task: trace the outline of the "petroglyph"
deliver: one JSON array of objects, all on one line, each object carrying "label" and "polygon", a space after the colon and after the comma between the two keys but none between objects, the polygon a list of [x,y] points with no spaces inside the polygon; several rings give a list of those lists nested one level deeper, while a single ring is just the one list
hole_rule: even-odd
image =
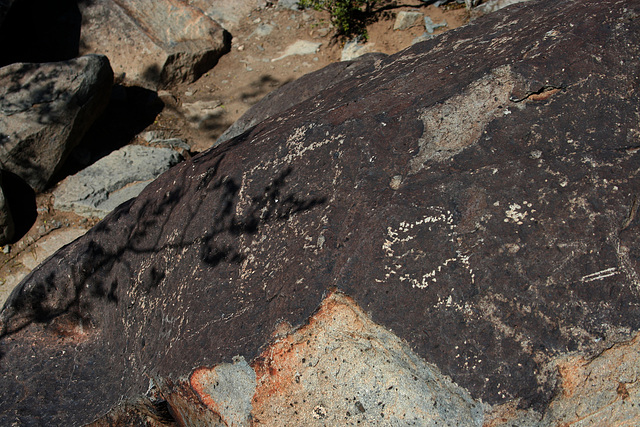
[{"label": "petroglyph", "polygon": [[536,220],[528,214],[537,212],[534,208],[529,211],[524,209],[530,208],[534,205],[528,201],[524,201],[521,205],[517,203],[513,203],[509,205],[509,210],[508,208],[505,212],[506,217],[503,222],[511,222],[518,225],[523,225],[524,221],[528,216],[528,220],[532,221]]},{"label": "petroglyph", "polygon": [[[475,282],[475,275],[470,264],[471,254],[466,254],[454,249],[449,253],[436,255],[441,259],[434,263],[429,263],[427,255],[432,255],[420,249],[410,247],[406,244],[420,235],[420,240],[429,239],[428,234],[433,234],[433,238],[437,240],[436,231],[446,230],[447,240],[455,245],[455,226],[452,212],[439,207],[430,207],[432,215],[425,215],[420,219],[414,222],[407,222],[403,221],[396,227],[387,226],[387,232],[382,248],[387,258],[391,260],[385,267],[385,280],[376,279],[378,283],[383,283],[394,277],[403,283],[408,283],[414,288],[423,289],[436,282],[438,277],[446,267],[453,263],[457,263],[464,266],[470,277],[471,283]],[[414,265],[423,265],[421,273],[407,272],[406,268],[408,264]]]}]

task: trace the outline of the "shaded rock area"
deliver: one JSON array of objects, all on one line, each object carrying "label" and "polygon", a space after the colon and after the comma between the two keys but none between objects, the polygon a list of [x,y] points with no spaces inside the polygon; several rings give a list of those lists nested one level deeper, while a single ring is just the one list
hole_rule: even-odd
[{"label": "shaded rock area", "polygon": [[135,197],[154,179],[174,165],[181,161],[182,157],[173,149],[131,145],[115,151],[74,175],[67,177],[54,191],[54,209],[66,211],[72,211],[83,216],[93,216],[102,218],[109,213],[119,205]]},{"label": "shaded rock area", "polygon": [[0,0],[0,24],[1,26],[7,13],[11,7],[12,4],[14,0]]},{"label": "shaded rock area", "polygon": [[4,194],[2,183],[2,177],[0,174],[0,244],[5,244],[12,240],[15,234],[15,226],[11,210],[9,203]]},{"label": "shaded rock area", "polygon": [[[551,425],[563,423],[637,422],[637,333],[640,328],[638,192],[640,2],[616,0],[590,2],[546,0],[514,6],[389,57],[364,63],[352,75],[264,120],[217,147],[180,164],[149,185],[138,198],[119,207],[94,228],[33,271],[12,294],[1,312],[0,423],[81,424],[133,417],[150,425],[195,422],[245,425],[258,419],[265,425],[278,425],[277,406],[302,424],[321,425],[351,415],[356,422],[378,424],[381,414],[406,422],[425,401],[413,397],[412,374],[426,400],[445,403],[419,417],[456,425],[461,418],[488,425]],[[324,399],[346,384],[345,402]],[[361,387],[350,379],[354,371],[372,387]]]},{"label": "shaded rock area", "polygon": [[109,100],[113,78],[108,59],[100,55],[88,55],[64,62],[36,64],[30,63],[16,63],[0,69],[0,163],[4,169],[17,175],[37,191],[42,191],[51,184],[51,179],[60,168],[73,148],[78,144],[89,127],[105,108]]},{"label": "shaded rock area", "polygon": [[117,1],[80,3],[83,20],[81,39],[83,53],[100,53],[108,56],[116,74],[123,77],[130,84],[134,84],[153,89],[183,82],[192,82],[214,66],[222,55],[230,49],[230,36],[222,27],[199,10],[179,0],[147,0]]},{"label": "shaded rock area", "polygon": [[80,30],[82,18],[77,0],[2,0],[0,4],[0,40],[4,41],[0,54],[0,66],[21,62],[37,63],[44,62],[55,62],[69,60],[78,56],[80,43]]}]

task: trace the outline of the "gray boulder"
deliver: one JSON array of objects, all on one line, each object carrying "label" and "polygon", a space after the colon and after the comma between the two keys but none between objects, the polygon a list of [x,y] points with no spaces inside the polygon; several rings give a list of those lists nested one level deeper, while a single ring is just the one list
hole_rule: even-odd
[{"label": "gray boulder", "polygon": [[99,55],[89,55],[63,62],[37,64],[19,63],[0,68],[0,163],[4,169],[14,173],[23,179],[37,191],[42,191],[50,185],[52,178],[62,165],[70,152],[79,142],[84,134],[108,103],[113,81],[113,75],[107,57]]},{"label": "gray boulder", "polygon": [[72,211],[83,216],[93,216],[101,218],[105,216],[119,205],[137,196],[151,181],[177,163],[183,158],[173,149],[130,145],[118,150],[99,160],[92,165],[72,176],[67,177],[54,191],[55,200],[54,205],[55,209],[66,211]]},{"label": "gray boulder", "polygon": [[131,1],[115,0],[116,1],[81,2],[79,6],[84,18],[81,37],[81,44],[83,53],[100,53],[108,56],[117,75],[124,75],[126,82],[152,89],[168,86],[177,83],[194,81],[216,64],[220,56],[230,49],[230,35],[218,24],[198,9],[178,0],[137,0]]},{"label": "gray boulder", "polygon": [[401,11],[397,14],[393,29],[396,30],[405,30],[418,25],[421,25],[424,15],[422,12],[416,11]]}]

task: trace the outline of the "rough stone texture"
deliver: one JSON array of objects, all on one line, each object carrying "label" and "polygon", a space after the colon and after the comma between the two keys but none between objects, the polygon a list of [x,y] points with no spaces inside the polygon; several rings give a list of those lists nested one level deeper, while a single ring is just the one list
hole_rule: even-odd
[{"label": "rough stone texture", "polygon": [[4,169],[16,174],[38,191],[45,189],[70,152],[78,143],[86,131],[108,103],[113,81],[113,74],[106,57],[99,55],[88,55],[70,61],[40,64],[29,64],[19,63],[0,68],[0,163]]},{"label": "rough stone texture", "polygon": [[246,19],[254,9],[265,7],[267,2],[264,0],[188,0],[189,4],[201,10],[209,17],[222,25],[226,29],[233,33],[233,29],[239,24],[240,20]]},{"label": "rough stone texture", "polygon": [[115,0],[116,1],[82,2],[80,6],[84,19],[81,38],[83,52],[93,52],[108,55],[117,76],[124,73],[128,82],[153,89],[181,82],[192,82],[214,66],[220,57],[230,49],[230,36],[222,27],[199,10],[179,0],[137,0],[133,1]]},{"label": "rough stone texture", "polygon": [[396,30],[405,30],[417,25],[421,25],[424,17],[424,15],[422,12],[414,11],[401,11],[397,14],[393,29]]},{"label": "rough stone texture", "polygon": [[3,245],[9,242],[13,239],[15,232],[15,227],[10,207],[8,202],[5,197],[3,188],[2,187],[2,178],[0,173],[0,245]]},{"label": "rough stone texture", "polygon": [[490,0],[478,6],[471,9],[471,13],[470,14],[472,19],[475,19],[481,16],[491,13],[495,12],[510,5],[527,1],[530,0]]},{"label": "rough stone texture", "polygon": [[[276,341],[262,352],[250,367],[243,358],[236,359],[233,364],[224,364],[211,368],[197,368],[183,386],[164,393],[170,401],[182,400],[186,403],[194,393],[202,406],[195,416],[199,418],[202,410],[219,416],[224,425],[249,425],[250,420],[257,424],[318,426],[329,425],[482,425],[483,405],[472,400],[468,393],[440,374],[437,368],[426,363],[395,335],[371,321],[352,299],[338,293],[331,293],[304,327],[290,333],[291,325],[279,324]],[[176,406],[190,408],[189,412],[180,413],[179,418],[187,425],[197,424],[191,404]]]},{"label": "rough stone texture", "polygon": [[369,53],[375,53],[375,43],[363,42],[358,36],[345,44],[341,52],[341,61],[351,61],[361,57],[362,56]]},{"label": "rough stone texture", "polygon": [[[0,376],[0,424],[25,423],[82,424],[99,418],[119,403],[154,397],[154,383],[161,398],[181,395],[165,384],[180,386],[198,368],[210,369],[243,358],[253,368],[284,323],[299,331],[331,290],[341,291],[383,328],[392,331],[419,357],[493,409],[505,404],[542,418],[568,383],[560,361],[591,360],[575,401],[556,412],[565,423],[579,423],[580,406],[602,405],[613,383],[623,402],[612,406],[611,419],[633,418],[637,402],[632,369],[608,370],[605,350],[636,337],[640,326],[638,200],[640,33],[640,1],[614,0],[592,2],[552,0],[519,4],[377,62],[217,147],[171,169],[148,186],[137,199],[118,208],[95,228],[41,265],[14,291],[0,314],[2,329]],[[587,375],[598,359],[611,374],[601,389],[591,392]],[[165,401],[173,409],[192,400]]]},{"label": "rough stone texture", "polygon": [[59,249],[86,233],[86,229],[72,227],[70,228],[62,227],[62,224],[56,224],[57,228],[51,231],[48,231],[46,236],[42,237],[38,242],[31,250],[20,253],[10,260],[10,273],[0,277],[0,304],[4,304],[12,291],[27,275],[27,274]]},{"label": "rough stone texture", "polygon": [[103,217],[119,205],[137,196],[151,181],[177,163],[183,158],[173,149],[130,145],[112,153],[74,175],[66,178],[54,191],[55,200],[54,205],[55,209],[66,211],[73,211],[79,215]]},{"label": "rough stone texture", "polygon": [[634,426],[640,424],[640,335],[636,335],[632,340],[615,345],[594,358],[572,355],[559,359],[554,363],[559,375],[560,385],[554,398],[543,415],[531,410],[518,409],[513,403],[496,406],[486,417],[484,426],[491,427],[508,423],[519,427],[556,426]]},{"label": "rough stone texture", "polygon": [[387,55],[380,53],[372,53],[360,57],[354,62],[348,62],[334,63],[324,68],[306,75],[266,95],[263,99],[253,106],[216,140],[216,145],[241,134],[257,124],[272,116],[280,114],[292,107],[310,98],[340,82],[366,70],[372,70],[374,66],[374,61],[384,59]]}]

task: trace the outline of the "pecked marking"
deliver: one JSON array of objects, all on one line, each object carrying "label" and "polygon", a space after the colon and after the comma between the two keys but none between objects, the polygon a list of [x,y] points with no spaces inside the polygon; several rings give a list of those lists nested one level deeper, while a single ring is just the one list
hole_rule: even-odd
[{"label": "pecked marking", "polygon": [[415,264],[417,259],[426,258],[424,252],[418,247],[407,247],[406,244],[416,239],[418,233],[433,232],[436,227],[440,230],[445,229],[448,241],[455,245],[455,227],[453,214],[449,211],[439,207],[430,207],[431,213],[413,222],[401,221],[397,227],[388,226],[382,249],[388,261],[384,264],[385,276],[383,280],[375,279],[379,283],[385,283],[394,277],[402,283],[410,284],[414,288],[425,289],[431,284],[436,282],[445,267],[452,263],[460,263],[466,270],[471,278],[471,282],[475,284],[475,275],[470,263],[471,254],[465,254],[460,251],[456,250],[448,254],[442,254],[441,260],[430,266],[425,266],[422,273],[414,274],[405,271],[405,267],[409,263]]}]

